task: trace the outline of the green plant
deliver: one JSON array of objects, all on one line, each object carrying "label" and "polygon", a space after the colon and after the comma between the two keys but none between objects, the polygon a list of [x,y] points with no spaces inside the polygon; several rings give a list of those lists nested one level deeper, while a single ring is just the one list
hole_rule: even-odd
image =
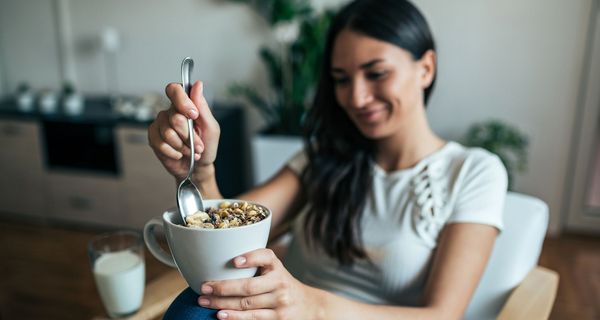
[{"label": "green plant", "polygon": [[24,94],[30,91],[31,91],[31,89],[30,85],[26,82],[20,82],[17,87],[17,91],[16,89],[17,94]]},{"label": "green plant", "polygon": [[62,90],[62,95],[64,96],[68,96],[74,94],[76,90],[75,91],[75,86],[70,82],[66,81],[63,83]]},{"label": "green plant", "polygon": [[282,22],[291,21],[300,16],[309,15],[313,12],[308,1],[304,0],[229,0],[233,2],[249,4],[254,7],[256,11],[264,17],[272,26]]},{"label": "green plant", "polygon": [[302,121],[308,105],[313,98],[318,80],[321,56],[324,50],[326,33],[334,12],[328,11],[317,15],[306,1],[288,0],[255,1],[249,0],[231,0],[237,2],[251,3],[266,18],[274,29],[274,33],[284,33],[274,46],[262,46],[259,53],[262,61],[266,66],[269,76],[270,91],[262,96],[252,85],[236,83],[229,88],[230,94],[235,97],[239,97],[245,100],[259,111],[266,121],[265,133],[293,135],[300,135],[302,131]]},{"label": "green plant", "polygon": [[522,172],[526,170],[527,162],[527,156],[528,138],[516,128],[498,120],[492,120],[486,122],[474,124],[469,129],[465,137],[465,144],[468,146],[481,147],[497,155],[500,159],[506,168],[508,176],[508,189],[512,190],[514,182],[514,176],[516,172]]}]

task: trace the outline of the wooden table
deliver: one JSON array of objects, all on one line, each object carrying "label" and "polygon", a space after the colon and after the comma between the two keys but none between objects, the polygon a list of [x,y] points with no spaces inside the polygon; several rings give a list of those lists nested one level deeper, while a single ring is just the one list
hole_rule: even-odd
[{"label": "wooden table", "polygon": [[[93,237],[108,230],[88,227],[86,228],[46,223],[33,222],[11,221],[9,216],[0,215],[0,251],[2,255],[0,262],[0,271],[3,276],[0,279],[0,319],[47,319],[74,320],[91,319],[106,314],[95,285],[87,253],[87,243]],[[162,264],[146,251],[145,255],[147,288],[144,300],[156,301],[157,297],[151,288],[162,286],[161,293],[168,293],[184,287],[181,279],[175,270]],[[162,279],[162,284],[156,284],[157,279]],[[171,278],[159,278],[165,275]]]}]

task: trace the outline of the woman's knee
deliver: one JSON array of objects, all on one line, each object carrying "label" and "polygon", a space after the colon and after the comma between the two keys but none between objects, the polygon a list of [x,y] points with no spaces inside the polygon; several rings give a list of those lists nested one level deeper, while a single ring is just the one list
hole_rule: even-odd
[{"label": "woman's knee", "polygon": [[175,300],[171,304],[164,315],[163,320],[212,320],[217,319],[216,314],[218,310],[210,309],[199,306],[197,302],[198,296],[191,288],[187,288],[179,294]]}]

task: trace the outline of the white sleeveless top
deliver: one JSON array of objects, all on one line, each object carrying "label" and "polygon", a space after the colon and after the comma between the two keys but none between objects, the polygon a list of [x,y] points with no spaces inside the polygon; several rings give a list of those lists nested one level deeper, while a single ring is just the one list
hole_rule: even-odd
[{"label": "white sleeveless top", "polygon": [[[507,186],[507,176],[504,166],[496,155],[479,148],[466,148],[455,142],[448,142],[444,147],[422,160],[414,167],[387,173],[374,162],[374,178],[371,190],[365,190],[368,194],[360,229],[365,251],[372,262],[359,261],[350,267],[342,267],[333,259],[320,250],[313,250],[306,246],[304,228],[306,209],[302,210],[293,223],[293,237],[284,261],[290,273],[305,284],[366,303],[416,306],[420,304],[432,258],[440,231],[448,223],[476,223],[490,225],[502,230],[502,215]],[[298,152],[286,165],[299,175],[308,162],[305,152]]]}]

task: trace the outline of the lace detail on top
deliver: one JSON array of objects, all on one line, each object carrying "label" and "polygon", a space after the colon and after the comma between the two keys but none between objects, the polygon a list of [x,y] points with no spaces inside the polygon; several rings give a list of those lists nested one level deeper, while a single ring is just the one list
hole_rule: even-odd
[{"label": "lace detail on top", "polygon": [[414,230],[425,243],[431,247],[435,247],[439,233],[448,219],[450,214],[447,204],[448,200],[448,192],[446,184],[444,182],[444,169],[443,164],[439,161],[427,164],[411,181],[412,193],[411,193],[414,203],[412,215],[412,222]]}]

